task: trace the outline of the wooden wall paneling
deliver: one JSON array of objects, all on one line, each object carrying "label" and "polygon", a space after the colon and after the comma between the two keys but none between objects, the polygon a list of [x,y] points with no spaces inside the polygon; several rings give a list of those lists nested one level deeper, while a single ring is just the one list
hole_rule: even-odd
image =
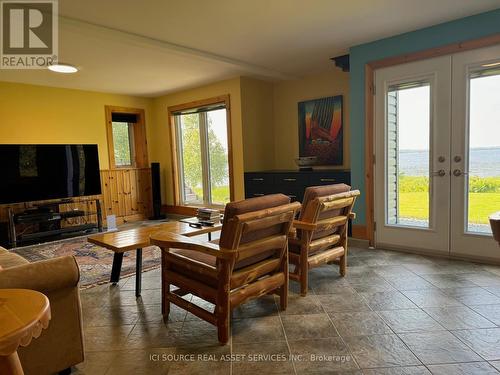
[{"label": "wooden wall paneling", "polygon": [[[75,209],[82,210],[89,214],[82,216],[68,218],[60,221],[61,228],[65,228],[77,225],[97,223],[97,214],[96,199],[102,200],[102,195],[98,195],[92,196],[77,197],[73,198],[72,202],[66,203],[62,203],[57,199],[41,201],[28,202],[0,205],[0,222],[4,223],[8,222],[8,212],[11,208],[14,214],[19,213],[31,208],[42,205],[53,205],[55,209],[62,213],[70,211]],[[26,231],[27,234],[37,230],[38,225],[27,225],[19,224],[17,230]]]},{"label": "wooden wall paneling", "polygon": [[105,221],[107,215],[116,215],[117,223],[122,223],[128,221],[140,220],[148,218],[151,214],[151,173],[149,168],[133,168],[125,169],[104,170],[100,170],[102,195],[98,196],[93,196],[74,198],[72,202],[68,203],[58,203],[58,200],[22,203],[6,205],[0,205],[0,222],[8,222],[8,211],[10,207],[14,213],[23,211],[38,204],[59,204],[59,212],[65,212],[77,209],[92,213],[86,216],[69,218],[61,221],[61,227],[90,223],[97,223],[97,209],[95,199],[99,199],[101,203],[103,221]]},{"label": "wooden wall paneling", "polygon": [[104,219],[106,219],[106,216],[113,214],[112,209],[111,203],[112,199],[111,200],[110,178],[110,171],[108,170],[102,170],[101,173],[101,182],[103,202],[102,210]]},{"label": "wooden wall paneling", "polygon": [[106,215],[116,215],[118,223],[142,219],[149,217],[151,210],[151,176],[149,168],[123,168],[118,169],[101,171],[102,181],[103,209]]},{"label": "wooden wall paneling", "polygon": [[132,208],[131,197],[131,185],[130,178],[131,170],[125,170],[122,176],[123,190],[124,210],[125,216],[129,216],[133,214]]},{"label": "wooden wall paneling", "polygon": [[68,218],[61,221],[61,227],[68,227],[76,225],[86,224],[93,223],[97,223],[97,209],[95,200],[91,200],[86,197],[78,198],[70,203],[64,203],[59,205],[59,212],[66,212],[74,210],[82,210],[89,214],[83,216]]},{"label": "wooden wall paneling", "polygon": [[151,210],[150,211],[151,203],[151,172],[149,168],[147,169],[140,169],[138,174],[139,176],[139,182],[138,186],[139,186],[141,192],[140,201],[141,213],[145,214],[146,216],[150,216]]},{"label": "wooden wall paneling", "polygon": [[88,221],[86,222],[95,223],[93,222],[97,223],[98,222],[97,213],[97,206],[96,201],[86,201],[85,203],[86,209],[85,207],[86,212],[92,213],[93,214],[87,215],[87,217],[83,219]]},{"label": "wooden wall paneling", "polygon": [[116,170],[112,170],[111,172],[110,170],[109,186],[110,190],[110,199],[111,210],[113,214],[117,216],[121,216],[120,214],[118,202],[118,198],[117,175],[118,172]]},{"label": "wooden wall paneling", "polygon": [[136,170],[134,176],[134,184],[136,188],[136,201],[137,209],[136,213],[142,212],[143,211],[142,200],[141,178],[140,177],[140,170]]},{"label": "wooden wall paneling", "polygon": [[139,194],[137,180],[138,182],[138,175],[137,170],[131,170],[129,175],[130,185],[130,198],[131,210],[132,214],[137,214],[139,211],[138,201],[139,199]]},{"label": "wooden wall paneling", "polygon": [[127,171],[123,170],[124,171],[115,171],[117,194],[117,203],[119,212],[118,210],[118,216],[122,217],[127,216],[125,201],[125,195],[124,177]]}]

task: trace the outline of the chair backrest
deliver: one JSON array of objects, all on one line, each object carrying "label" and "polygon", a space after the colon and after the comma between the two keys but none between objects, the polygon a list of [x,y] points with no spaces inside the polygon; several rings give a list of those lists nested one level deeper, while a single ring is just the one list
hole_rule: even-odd
[{"label": "chair backrest", "polygon": [[310,237],[310,240],[315,240],[336,234],[345,236],[346,234],[349,217],[356,199],[360,194],[359,190],[355,190],[324,196],[319,196],[309,201],[303,214],[302,221],[316,224],[316,228]]},{"label": "chair backrest", "polygon": [[[228,249],[235,249],[236,221],[234,220],[235,216],[248,213],[285,205],[291,202],[288,196],[281,194],[271,194],[229,203],[226,205],[224,215],[220,239],[219,243],[221,247]],[[243,243],[249,240],[256,239],[270,235],[280,229],[271,227],[261,232],[244,235],[241,241]]]},{"label": "chair backrest", "polygon": [[320,186],[315,186],[307,187],[304,194],[304,198],[302,202],[302,207],[300,215],[300,221],[312,222],[315,217],[316,211],[314,207],[310,204],[315,198],[329,196],[336,194],[347,192],[351,190],[351,186],[342,183],[340,184],[335,184]]},{"label": "chair backrest", "polygon": [[226,206],[221,237],[219,244],[222,249],[237,250],[235,269],[242,268],[261,261],[275,254],[280,257],[286,246],[287,236],[291,226],[295,213],[300,207],[299,203],[290,203],[290,198],[282,194],[274,194],[231,203]]}]

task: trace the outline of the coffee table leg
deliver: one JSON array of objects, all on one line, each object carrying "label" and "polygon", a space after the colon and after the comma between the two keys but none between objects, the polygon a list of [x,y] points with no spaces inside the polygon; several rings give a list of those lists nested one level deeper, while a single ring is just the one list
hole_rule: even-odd
[{"label": "coffee table leg", "polygon": [[115,252],[114,254],[112,268],[110,282],[114,283],[115,284],[119,281],[122,264],[124,253],[120,252]]},{"label": "coffee table leg", "polygon": [[136,282],[135,293],[136,297],[140,297],[141,293],[142,275],[142,248],[138,248],[136,254]]}]

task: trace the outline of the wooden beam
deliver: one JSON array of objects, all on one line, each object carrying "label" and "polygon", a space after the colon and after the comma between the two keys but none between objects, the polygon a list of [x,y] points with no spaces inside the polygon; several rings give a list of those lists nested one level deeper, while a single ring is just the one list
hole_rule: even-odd
[{"label": "wooden beam", "polygon": [[233,289],[249,283],[253,281],[266,274],[270,273],[275,270],[277,270],[280,264],[280,259],[275,257],[274,259],[266,260],[256,265],[255,264],[238,270],[234,272],[231,277],[231,288]]},{"label": "wooden beam", "polygon": [[169,301],[193,314],[198,317],[214,325],[217,325],[217,320],[215,315],[204,309],[188,301],[187,301],[173,293],[167,293],[166,297]]},{"label": "wooden beam", "polygon": [[216,303],[217,290],[207,285],[192,279],[179,274],[169,269],[166,275],[167,282],[176,286],[181,289],[185,289],[190,291],[193,294],[212,303]]},{"label": "wooden beam", "polygon": [[278,288],[284,284],[284,273],[278,273],[263,279],[250,284],[249,285],[232,292],[230,297],[231,307],[232,309],[238,306],[250,298],[256,298],[266,294]]},{"label": "wooden beam", "polygon": [[336,259],[345,254],[345,251],[343,247],[337,247],[332,249],[331,249],[320,253],[316,255],[309,256],[308,261],[309,268],[311,268],[327,263]]}]

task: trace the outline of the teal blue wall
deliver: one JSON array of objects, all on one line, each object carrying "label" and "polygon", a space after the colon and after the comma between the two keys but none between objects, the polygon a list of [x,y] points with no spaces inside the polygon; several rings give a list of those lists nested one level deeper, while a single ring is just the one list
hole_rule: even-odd
[{"label": "teal blue wall", "polygon": [[360,190],[363,194],[362,198],[357,200],[355,210],[357,214],[356,224],[366,224],[366,208],[364,196],[365,192],[365,123],[364,119],[365,107],[364,92],[365,86],[365,65],[369,62],[385,58],[432,48],[462,41],[471,40],[500,32],[500,9],[492,11],[422,29],[350,48],[350,142],[352,186]]}]

